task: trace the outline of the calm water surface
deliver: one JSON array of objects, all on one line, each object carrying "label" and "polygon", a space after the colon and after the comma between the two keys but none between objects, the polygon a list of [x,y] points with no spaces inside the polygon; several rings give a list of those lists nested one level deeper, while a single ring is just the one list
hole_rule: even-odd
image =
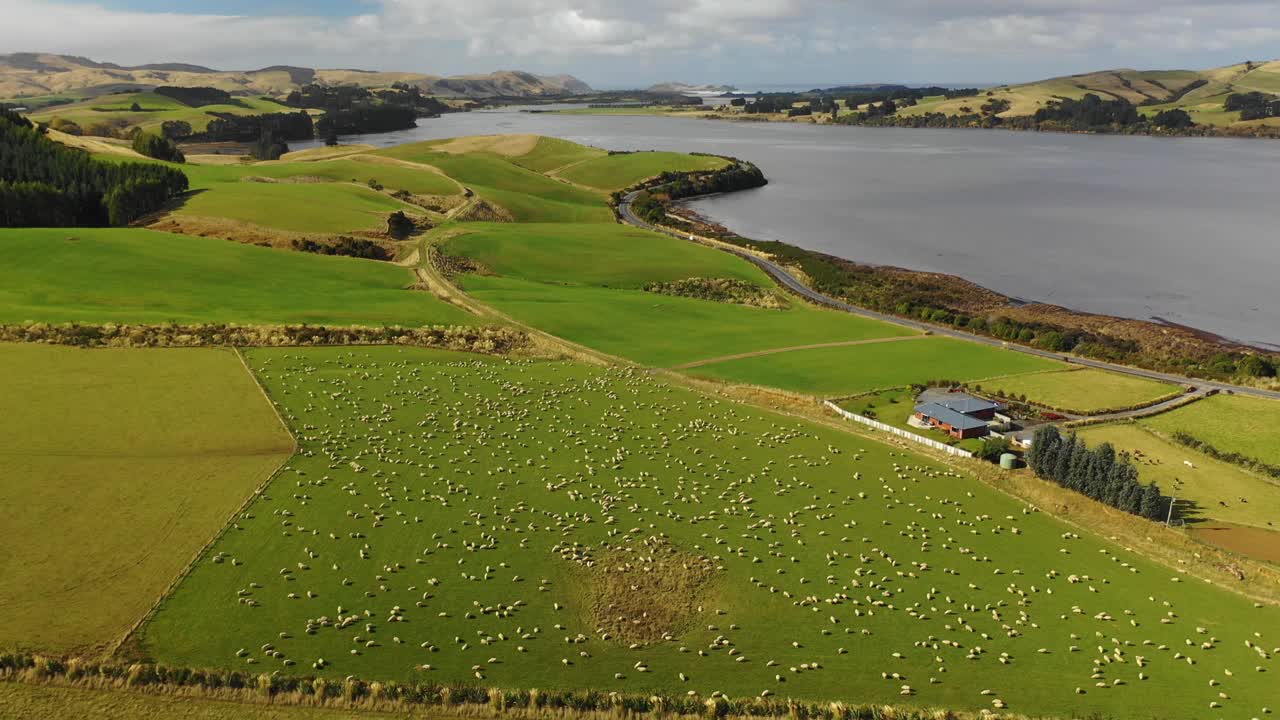
[{"label": "calm water surface", "polygon": [[457,114],[421,121],[417,129],[352,139],[382,145],[471,134],[540,133],[611,149],[702,151],[736,156],[757,163],[771,181],[767,188],[695,201],[693,207],[745,236],[786,241],[858,261],[955,274],[1021,299],[1054,303],[1084,311],[1185,324],[1249,343],[1280,345],[1280,141],[1081,136],[988,131],[857,128],[735,123],[673,118],[533,114],[506,111]]}]

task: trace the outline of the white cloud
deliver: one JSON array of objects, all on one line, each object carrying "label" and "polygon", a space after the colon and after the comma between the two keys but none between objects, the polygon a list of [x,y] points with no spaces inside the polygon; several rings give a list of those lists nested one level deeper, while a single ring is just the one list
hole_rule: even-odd
[{"label": "white cloud", "polygon": [[0,0],[0,49],[71,52],[120,63],[186,61],[239,69],[278,63],[389,68],[445,73],[488,70],[500,66],[603,73],[609,68],[632,67],[688,78],[718,59],[740,69],[828,68],[854,57],[888,80],[896,67],[926,58],[946,69],[952,61],[988,68],[1022,67],[1018,58],[1055,59],[1081,70],[1107,57],[1167,57],[1166,65],[1195,65],[1179,55],[1238,52],[1240,57],[1273,54],[1280,37],[1280,3],[1275,0],[1129,0],[889,0],[504,0],[378,0],[361,4],[362,14],[349,17],[249,17],[175,12],[133,12],[114,8],[129,0],[99,0],[108,6],[75,0]]}]

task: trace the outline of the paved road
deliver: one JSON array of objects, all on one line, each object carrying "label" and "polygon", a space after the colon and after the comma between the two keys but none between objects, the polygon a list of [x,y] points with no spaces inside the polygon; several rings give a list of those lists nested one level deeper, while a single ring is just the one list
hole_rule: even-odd
[{"label": "paved road", "polygon": [[[960,331],[950,327],[901,318],[865,309],[822,294],[806,286],[778,264],[745,251],[723,245],[714,246],[738,256],[760,267],[784,287],[816,303],[864,317],[909,327],[941,336],[956,338],[1077,365],[1105,370],[1174,384],[1195,386],[1200,392],[1211,389],[1238,394],[1280,400],[1280,392],[1247,387],[1159,372],[1042,350]],[[618,212],[625,223],[678,238],[706,244],[689,236],[655,226],[641,219],[632,212],[631,204],[637,193],[632,193],[623,198]]]}]

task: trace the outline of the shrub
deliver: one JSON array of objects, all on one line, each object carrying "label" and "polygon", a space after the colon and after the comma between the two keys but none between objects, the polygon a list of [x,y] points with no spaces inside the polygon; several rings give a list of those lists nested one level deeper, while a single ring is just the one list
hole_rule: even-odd
[{"label": "shrub", "polygon": [[146,156],[169,162],[182,163],[186,161],[184,155],[170,139],[147,132],[139,132],[133,137],[132,148],[137,152]]}]

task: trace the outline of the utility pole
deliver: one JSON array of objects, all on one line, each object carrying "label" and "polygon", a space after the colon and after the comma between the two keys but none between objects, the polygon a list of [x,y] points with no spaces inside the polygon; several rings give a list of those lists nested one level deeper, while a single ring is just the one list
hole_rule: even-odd
[{"label": "utility pole", "polygon": [[1166,526],[1170,526],[1174,507],[1176,503],[1176,497],[1171,497],[1168,515],[1166,522]]}]

